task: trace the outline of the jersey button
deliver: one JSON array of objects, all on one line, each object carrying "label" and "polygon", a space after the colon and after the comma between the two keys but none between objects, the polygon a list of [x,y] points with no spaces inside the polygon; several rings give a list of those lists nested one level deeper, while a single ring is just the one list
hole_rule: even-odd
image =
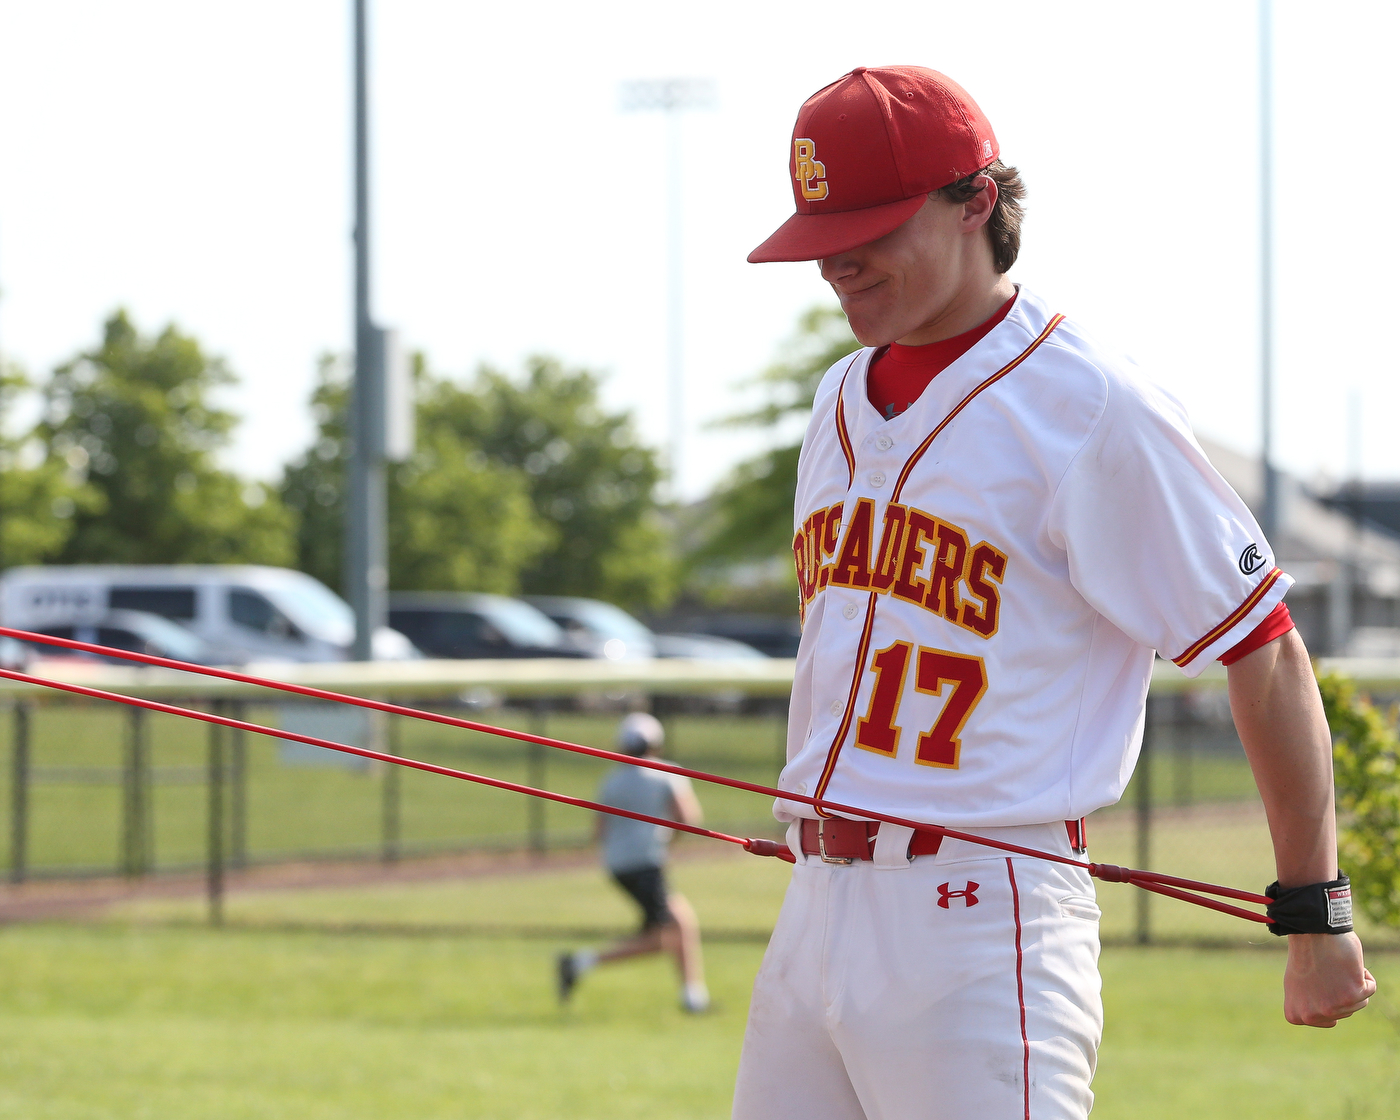
[{"label": "jersey button", "polygon": [[876,446],[883,451],[887,451],[892,447],[894,442],[892,438],[887,435],[881,434],[876,441]]},{"label": "jersey button", "polygon": [[839,716],[843,710],[843,705],[841,701],[837,700],[830,705],[830,711],[833,716]]},{"label": "jersey button", "polygon": [[855,619],[859,609],[855,603],[847,603],[842,609],[843,616],[848,619]]},{"label": "jersey button", "polygon": [[879,471],[874,471],[868,476],[870,485],[877,488],[882,487],[886,480],[885,473]]}]

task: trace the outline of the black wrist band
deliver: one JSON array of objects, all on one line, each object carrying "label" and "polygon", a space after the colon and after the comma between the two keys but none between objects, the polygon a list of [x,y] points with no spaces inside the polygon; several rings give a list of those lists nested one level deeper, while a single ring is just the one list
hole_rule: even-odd
[{"label": "black wrist band", "polygon": [[1272,933],[1280,936],[1292,934],[1338,934],[1351,932],[1354,927],[1349,877],[1339,871],[1338,878],[1330,882],[1313,884],[1284,891],[1276,881],[1264,891],[1272,901],[1265,912],[1273,921],[1269,928]]}]

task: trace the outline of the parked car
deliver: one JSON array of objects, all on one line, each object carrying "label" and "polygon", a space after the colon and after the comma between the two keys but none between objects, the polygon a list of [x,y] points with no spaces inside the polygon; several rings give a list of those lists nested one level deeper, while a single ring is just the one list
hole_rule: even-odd
[{"label": "parked car", "polygon": [[[306,662],[345,660],[350,656],[354,633],[354,617],[350,607],[322,583],[303,573],[275,567],[228,565],[171,565],[167,566],[79,565],[12,568],[0,578],[0,616],[8,626],[35,631],[55,626],[95,626],[112,611],[127,610],[157,615],[178,625],[206,643],[209,657],[219,663],[235,664],[264,659]],[[385,626],[374,635],[373,652],[376,659],[403,659],[419,655],[407,638]]]},{"label": "parked car", "polygon": [[738,641],[774,658],[791,658],[796,656],[801,638],[801,627],[794,611],[791,615],[769,615],[753,613],[703,613],[687,612],[650,620],[654,629],[667,631],[706,635]]},{"label": "parked car", "polygon": [[586,653],[571,642],[562,628],[527,602],[500,595],[479,593],[417,592],[391,594],[389,600],[389,620],[392,627],[407,636],[426,656],[437,658],[482,658],[585,657]]},{"label": "parked car", "polygon": [[541,611],[562,628],[573,645],[588,655],[615,660],[649,658],[657,655],[655,636],[646,626],[615,605],[591,598],[556,596],[523,596],[524,600]]},{"label": "parked car", "polygon": [[732,639],[697,633],[662,633],[654,635],[658,658],[689,658],[726,660],[767,659],[768,655],[743,642]]},{"label": "parked car", "polygon": [[[207,644],[191,632],[160,616],[142,611],[115,610],[90,624],[71,624],[42,626],[33,630],[37,633],[197,664],[211,664],[215,661]],[[125,660],[39,644],[31,643],[34,655],[43,658],[80,658],[127,665],[133,664]]]}]

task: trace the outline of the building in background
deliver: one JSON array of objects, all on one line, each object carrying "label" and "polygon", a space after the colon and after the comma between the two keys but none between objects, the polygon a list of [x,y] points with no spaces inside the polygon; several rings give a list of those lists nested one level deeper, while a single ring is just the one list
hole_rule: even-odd
[{"label": "building in background", "polygon": [[[1316,495],[1294,477],[1279,471],[1279,529],[1272,542],[1278,565],[1296,580],[1285,601],[1310,652],[1318,655],[1387,657],[1400,655],[1400,483],[1362,488],[1364,493],[1375,493],[1375,512],[1363,502],[1361,518],[1351,516],[1350,486],[1327,496]],[[1259,461],[1206,439],[1200,441],[1212,463],[1259,517],[1263,494]]]}]

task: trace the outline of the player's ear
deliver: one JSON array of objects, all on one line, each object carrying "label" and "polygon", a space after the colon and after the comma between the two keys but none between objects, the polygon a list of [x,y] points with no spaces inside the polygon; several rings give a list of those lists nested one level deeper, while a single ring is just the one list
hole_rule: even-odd
[{"label": "player's ear", "polygon": [[963,204],[962,230],[968,233],[976,231],[986,225],[993,211],[999,192],[996,182],[989,176],[981,176],[979,182],[982,188]]}]

